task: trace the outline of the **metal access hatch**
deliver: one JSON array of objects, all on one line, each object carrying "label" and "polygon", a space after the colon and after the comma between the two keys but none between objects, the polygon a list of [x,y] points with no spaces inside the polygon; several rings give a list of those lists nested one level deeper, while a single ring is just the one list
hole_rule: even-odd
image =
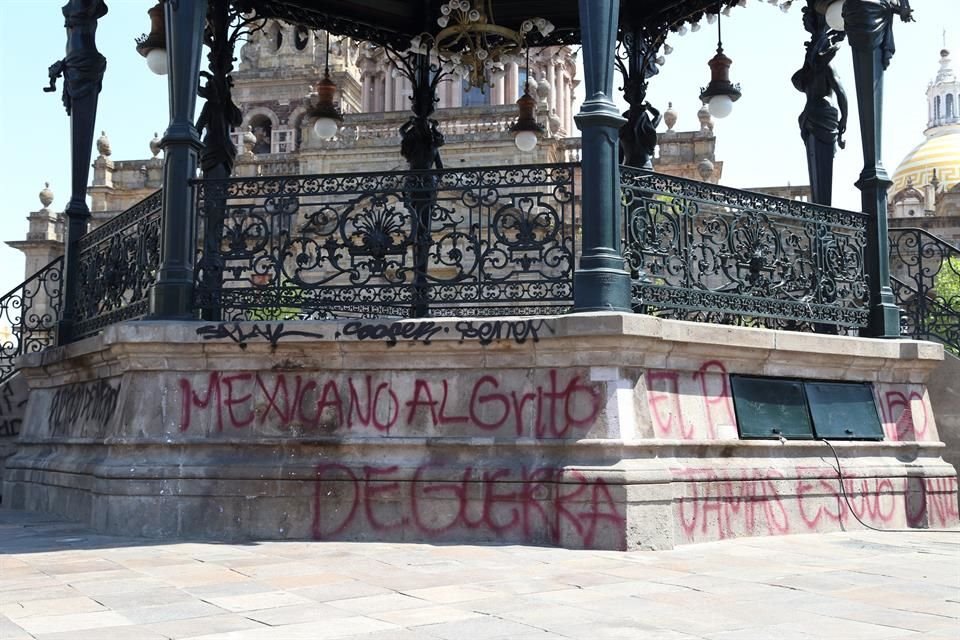
[{"label": "metal access hatch", "polygon": [[838,439],[883,440],[883,432],[870,383],[815,381],[751,376],[731,375],[731,385],[735,410],[741,439],[770,439],[782,437],[789,439]]},{"label": "metal access hatch", "polygon": [[813,439],[813,431],[802,382],[794,380],[733,375],[731,381],[735,410],[741,438],[770,438]]},{"label": "metal access hatch", "polygon": [[805,382],[804,385],[813,422],[816,437],[830,439],[860,439],[883,440],[883,432],[871,386],[865,383]]}]

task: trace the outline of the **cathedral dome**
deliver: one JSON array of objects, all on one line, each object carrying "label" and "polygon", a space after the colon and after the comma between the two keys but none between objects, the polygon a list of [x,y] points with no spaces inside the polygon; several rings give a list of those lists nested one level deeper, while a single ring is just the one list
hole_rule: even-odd
[{"label": "cathedral dome", "polygon": [[892,193],[897,193],[907,187],[909,181],[914,185],[926,185],[932,181],[934,169],[937,177],[948,189],[960,182],[960,126],[927,139],[911,151],[900,164],[893,175]]},{"label": "cathedral dome", "polygon": [[927,92],[929,119],[924,141],[910,152],[899,165],[893,176],[893,185],[889,193],[897,194],[911,184],[921,188],[933,182],[934,170],[940,183],[948,190],[960,181],[960,84],[954,71],[946,43],[940,53],[939,69],[935,79],[930,83]]}]

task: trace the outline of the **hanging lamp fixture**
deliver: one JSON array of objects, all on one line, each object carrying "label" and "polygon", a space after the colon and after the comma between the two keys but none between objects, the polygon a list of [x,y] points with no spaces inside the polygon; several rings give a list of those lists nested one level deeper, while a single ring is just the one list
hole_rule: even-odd
[{"label": "hanging lamp fixture", "polygon": [[733,105],[741,96],[739,84],[735,85],[730,82],[729,71],[733,61],[723,53],[720,11],[722,0],[718,0],[717,24],[718,28],[718,42],[717,53],[708,63],[711,70],[711,81],[701,92],[700,97],[701,101],[706,104],[711,115],[717,118],[726,118],[732,111]]},{"label": "hanging lamp fixture", "polygon": [[535,148],[538,142],[538,137],[544,130],[542,126],[537,123],[534,112],[536,106],[536,102],[529,92],[530,75],[529,54],[529,49],[526,51],[526,77],[523,95],[518,99],[517,104],[519,113],[517,121],[510,127],[510,131],[514,133],[514,141],[517,148],[523,152],[530,152]]},{"label": "hanging lamp fixture", "polygon": [[[501,73],[509,62],[521,62],[521,51],[525,46],[529,35],[536,30],[544,38],[554,31],[554,24],[543,18],[533,18],[522,21],[519,32],[494,23],[491,0],[450,0],[440,6],[440,17],[436,20],[441,29],[433,38],[435,52],[441,60],[444,71],[455,73],[465,79],[469,86],[484,88],[492,83],[492,75]],[[423,38],[417,37],[410,43],[413,50],[422,50]]]},{"label": "hanging lamp fixture", "polygon": [[154,73],[158,75],[166,75],[168,71],[166,45],[165,23],[163,2],[159,1],[147,11],[150,19],[150,32],[135,39],[137,52],[146,59],[147,66]]},{"label": "hanging lamp fixture", "polygon": [[341,112],[334,104],[334,99],[338,88],[336,84],[330,77],[329,66],[330,44],[329,40],[330,36],[329,30],[326,34],[326,51],[324,76],[317,84],[315,88],[317,96],[316,104],[311,111],[310,115],[316,119],[313,126],[313,130],[317,137],[323,140],[330,140],[335,136],[343,119]]}]

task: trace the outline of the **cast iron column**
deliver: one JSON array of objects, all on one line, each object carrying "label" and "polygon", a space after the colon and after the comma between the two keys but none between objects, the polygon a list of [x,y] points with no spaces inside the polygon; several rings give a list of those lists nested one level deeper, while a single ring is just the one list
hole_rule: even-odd
[{"label": "cast iron column", "polygon": [[[198,159],[204,178],[208,180],[222,180],[230,177],[233,171],[237,150],[230,136],[231,128],[238,127],[242,121],[241,112],[232,99],[234,48],[235,32],[232,37],[230,31],[232,17],[228,0],[210,0],[205,39],[208,49],[208,70],[199,73],[205,84],[197,92],[205,100],[197,124],[198,134],[203,134],[203,148]],[[203,320],[220,321],[222,317],[222,298],[223,264],[221,246],[226,208],[226,189],[223,184],[213,184],[207,182],[204,192],[203,230],[203,248],[201,260],[195,267],[200,287],[195,299],[203,311]]]},{"label": "cast iron column", "polygon": [[161,234],[161,263],[157,280],[151,292],[150,316],[154,319],[193,319],[192,297],[196,246],[196,204],[191,180],[195,179],[201,140],[193,122],[207,5],[207,0],[167,0],[165,4],[170,122],[161,143],[165,156],[163,183],[163,204]]},{"label": "cast iron column", "polygon": [[67,34],[66,57],[49,68],[50,85],[44,91],[54,92],[56,79],[62,75],[64,79],[62,101],[70,118],[71,134],[71,197],[65,209],[67,220],[64,271],[65,282],[61,317],[57,330],[57,341],[62,344],[69,342],[72,322],[76,315],[79,269],[78,241],[86,233],[90,214],[86,201],[86,192],[94,134],[98,99],[107,62],[96,48],[97,21],[109,10],[103,0],[71,0],[62,7]]},{"label": "cast iron column", "polygon": [[582,132],[582,209],[581,213],[582,243],[580,263],[574,277],[575,285],[574,311],[630,311],[630,280],[621,251],[621,202],[618,160],[619,131],[625,120],[620,116],[612,99],[615,51],[620,1],[616,0],[578,0],[582,35],[586,97],[580,112],[575,118],[578,127]]},{"label": "cast iron column", "polygon": [[428,54],[417,53],[408,67],[407,75],[412,85],[412,116],[400,129],[401,139],[401,153],[407,160],[411,171],[418,172],[407,178],[411,185],[407,195],[414,211],[413,230],[413,257],[414,269],[412,285],[412,303],[410,312],[412,317],[426,317],[429,312],[429,282],[427,277],[429,254],[432,239],[431,230],[431,215],[436,202],[436,176],[424,172],[435,169],[443,169],[439,149],[444,143],[443,135],[439,130],[437,121],[431,117],[438,99],[436,90],[440,75],[439,70],[433,68]]},{"label": "cast iron column", "polygon": [[870,311],[869,324],[863,334],[872,337],[895,338],[900,336],[899,311],[890,285],[889,248],[887,217],[887,190],[892,183],[881,162],[883,75],[895,51],[892,30],[893,15],[898,12],[906,22],[911,18],[908,0],[897,2],[889,0],[846,0],[843,11],[846,31],[852,50],[864,160],[864,168],[856,185],[862,191],[862,210],[869,215],[866,264],[870,290]]}]

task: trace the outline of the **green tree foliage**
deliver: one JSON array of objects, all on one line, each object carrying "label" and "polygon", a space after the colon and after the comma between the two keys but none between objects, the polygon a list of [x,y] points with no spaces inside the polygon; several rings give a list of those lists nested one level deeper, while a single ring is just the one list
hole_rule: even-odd
[{"label": "green tree foliage", "polygon": [[[935,302],[930,311],[934,317],[929,319],[932,329],[942,336],[960,336],[960,256],[952,256],[943,263],[941,268],[934,278]],[[960,356],[960,344],[946,345],[948,351]]]}]

